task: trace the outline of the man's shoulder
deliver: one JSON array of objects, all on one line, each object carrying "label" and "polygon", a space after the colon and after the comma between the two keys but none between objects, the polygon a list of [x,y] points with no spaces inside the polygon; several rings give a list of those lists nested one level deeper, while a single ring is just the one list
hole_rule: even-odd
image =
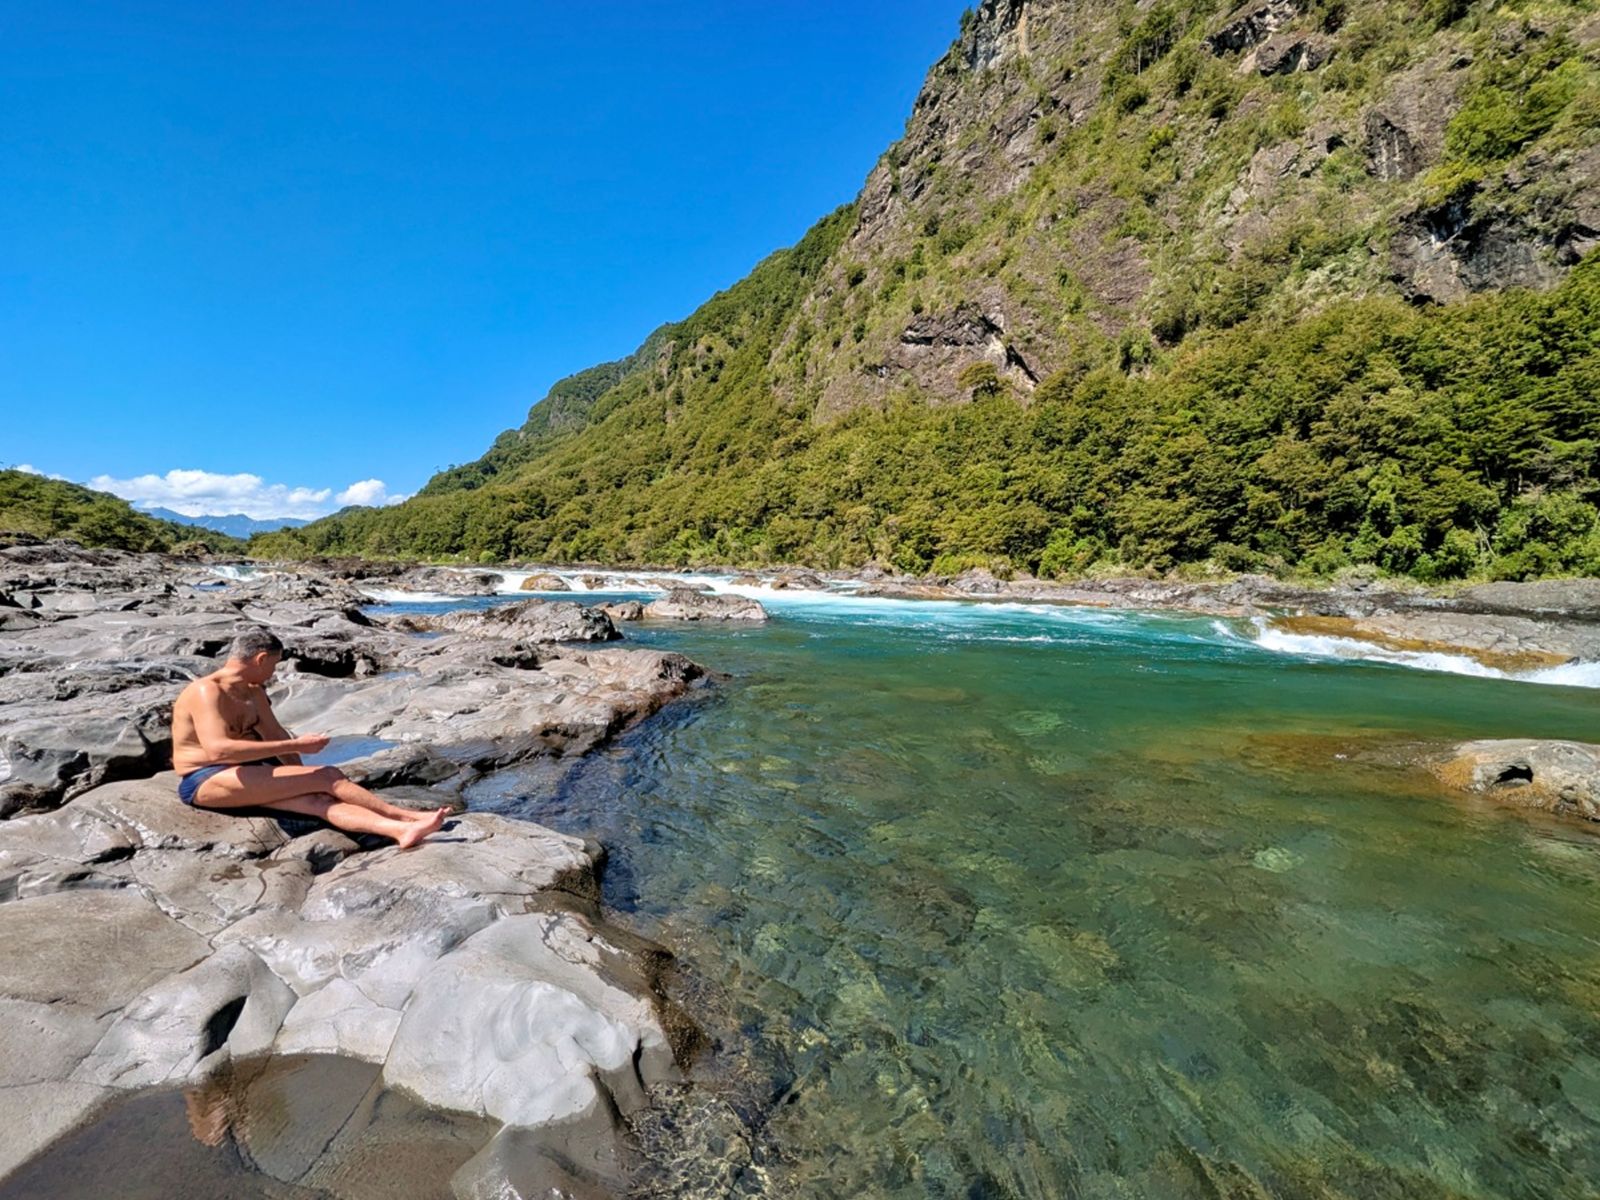
[{"label": "man's shoulder", "polygon": [[184,700],[197,697],[208,698],[215,698],[219,693],[219,687],[213,675],[209,674],[197,678],[186,684],[177,697],[180,702]]}]

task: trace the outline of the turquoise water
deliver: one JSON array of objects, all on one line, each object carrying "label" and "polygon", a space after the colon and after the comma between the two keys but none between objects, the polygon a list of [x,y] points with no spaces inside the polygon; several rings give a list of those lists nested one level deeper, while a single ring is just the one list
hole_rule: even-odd
[{"label": "turquoise water", "polygon": [[1589,830],[1447,794],[1405,760],[1419,742],[1489,736],[1600,738],[1600,692],[1266,652],[1212,620],[1104,612],[780,599],[766,628],[628,626],[633,641],[680,650],[734,679],[638,729],[562,784],[500,797],[497,805],[607,843],[609,902],[661,928],[687,964],[720,985],[758,1066],[744,1088],[776,1160],[777,1195],[815,1197],[1595,1197],[1600,1183],[1600,841]]}]

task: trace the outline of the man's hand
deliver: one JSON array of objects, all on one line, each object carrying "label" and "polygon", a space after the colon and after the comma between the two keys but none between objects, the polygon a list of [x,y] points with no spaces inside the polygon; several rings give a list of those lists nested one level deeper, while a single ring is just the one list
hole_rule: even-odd
[{"label": "man's hand", "polygon": [[330,740],[329,736],[321,734],[307,734],[293,739],[296,754],[318,754],[327,747]]}]

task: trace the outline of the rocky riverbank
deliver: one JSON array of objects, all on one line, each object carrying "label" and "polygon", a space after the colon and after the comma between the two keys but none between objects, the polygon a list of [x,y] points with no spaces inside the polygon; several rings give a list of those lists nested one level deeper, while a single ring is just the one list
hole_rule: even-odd
[{"label": "rocky riverbank", "polygon": [[1586,579],[1484,584],[1449,590],[1389,586],[1381,583],[1309,587],[1252,575],[1217,583],[1137,579],[1086,580],[1061,583],[1029,579],[1002,581],[981,570],[948,579],[912,579],[888,576],[869,570],[855,575],[863,584],[857,594],[890,598],[1020,602],[1189,612],[1233,618],[1259,618],[1283,631],[1352,638],[1390,649],[1462,654],[1499,669],[1518,670],[1600,659],[1600,580]]},{"label": "rocky riverbank", "polygon": [[[186,681],[211,669],[241,623],[269,626],[287,646],[272,695],[290,727],[330,733],[341,768],[401,804],[456,803],[475,780],[507,767],[541,764],[553,772],[706,680],[706,672],[682,655],[622,647],[610,617],[572,603],[528,600],[484,613],[420,623],[367,616],[365,595],[329,571],[306,569],[226,582],[194,563],[47,543],[0,548],[0,815],[0,919],[8,952],[0,970],[0,1176],[133,1089],[201,1085],[225,1067],[248,1074],[275,1055],[334,1055],[380,1064],[382,1081],[439,1110],[470,1113],[501,1130],[451,1177],[456,1196],[606,1195],[624,1189],[629,1172],[628,1119],[650,1105],[650,1090],[676,1081],[697,1033],[659,988],[667,952],[608,924],[597,903],[600,847],[520,821],[465,811],[417,848],[367,847],[316,823],[186,809],[175,797],[167,728],[172,700]],[[295,1195],[322,1195],[328,1163],[253,1147],[256,1166]],[[358,1092],[320,1114],[329,1147],[371,1101]],[[452,583],[430,574],[428,591]]]}]

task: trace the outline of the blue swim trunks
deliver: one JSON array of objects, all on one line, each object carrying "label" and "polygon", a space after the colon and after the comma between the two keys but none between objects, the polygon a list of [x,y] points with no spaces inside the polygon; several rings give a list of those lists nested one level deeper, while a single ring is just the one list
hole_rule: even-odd
[{"label": "blue swim trunks", "polygon": [[201,785],[212,776],[235,764],[215,764],[203,767],[183,775],[179,781],[177,790],[180,800],[187,805],[193,805],[196,793]]}]

